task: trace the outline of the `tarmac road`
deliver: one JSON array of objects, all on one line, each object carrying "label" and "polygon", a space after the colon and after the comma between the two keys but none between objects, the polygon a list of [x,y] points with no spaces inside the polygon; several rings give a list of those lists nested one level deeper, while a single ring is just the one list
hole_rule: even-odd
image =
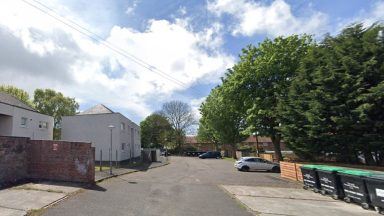
[{"label": "tarmac road", "polygon": [[247,209],[223,190],[219,185],[239,185],[296,188],[301,186],[299,184],[281,179],[277,173],[263,172],[250,172],[246,173],[237,171],[233,166],[233,162],[217,159],[203,159],[184,157],[171,157],[169,165],[143,172],[138,172],[110,179],[99,184],[95,190],[88,190],[64,201],[49,209],[43,214],[49,216],[76,215],[90,215],[94,216],[101,215],[189,215],[193,216],[200,215],[252,215]]}]

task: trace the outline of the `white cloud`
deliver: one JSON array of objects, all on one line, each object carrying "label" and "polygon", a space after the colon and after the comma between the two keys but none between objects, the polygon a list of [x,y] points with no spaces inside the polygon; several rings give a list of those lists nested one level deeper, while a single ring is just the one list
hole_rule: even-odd
[{"label": "white cloud", "polygon": [[[140,31],[115,25],[109,32],[106,40],[120,49],[125,50],[146,61],[185,84],[180,86],[151,71],[139,66],[132,61],[108,49],[100,43],[84,36],[65,25],[54,20],[22,2],[9,0],[0,9],[0,42],[0,75],[0,84],[14,84],[31,92],[36,88],[53,88],[69,96],[79,98],[82,103],[103,103],[110,106],[125,110],[140,117],[144,117],[153,111],[152,105],[169,99],[174,92],[187,89],[197,81],[208,83],[220,82],[218,78],[234,63],[234,57],[222,52],[219,48],[222,42],[220,34],[221,27],[217,24],[195,33],[188,25],[188,20],[177,19],[173,22],[162,20],[150,20],[145,31]],[[67,14],[73,19],[78,16],[74,14]],[[83,22],[77,18],[76,22]]]},{"label": "white cloud", "polygon": [[187,10],[185,6],[181,6],[180,8],[179,6],[178,13],[181,15],[186,15],[187,14]]},{"label": "white cloud", "polygon": [[367,13],[363,11],[357,18],[356,21],[357,22],[360,20],[367,26],[371,25],[376,22],[380,22],[383,23],[384,21],[384,1],[376,1]]},{"label": "white cloud", "polygon": [[381,1],[377,1],[370,5],[367,9],[363,9],[358,12],[358,13],[351,17],[338,19],[337,21],[330,32],[333,35],[339,34],[343,29],[353,24],[360,23],[361,23],[366,27],[368,27],[377,22],[384,24],[384,0],[379,0]]},{"label": "white cloud", "polygon": [[134,14],[134,11],[138,5],[139,1],[138,0],[134,0],[131,6],[130,6],[126,9],[125,13],[129,15]]},{"label": "white cloud", "polygon": [[365,26],[369,26],[375,23],[375,22],[379,22],[383,23],[384,21],[384,1],[376,1],[369,9],[368,11],[364,10],[360,11],[360,13],[355,17],[349,20],[345,20],[341,23],[342,27],[340,28],[342,28],[352,23],[356,23],[360,22],[364,24]]},{"label": "white cloud", "polygon": [[251,36],[257,34],[266,34],[271,36],[275,36],[306,33],[324,33],[327,29],[328,18],[325,14],[317,11],[312,11],[312,15],[307,17],[299,17],[294,15],[289,4],[288,4],[283,0],[275,0],[269,5],[249,0],[216,0],[212,2],[209,2],[208,7],[209,10],[219,16],[226,14],[233,16],[235,20],[232,27],[232,35],[238,35]]},{"label": "white cloud", "polygon": [[206,99],[206,97],[202,97],[200,98],[194,99],[190,101],[190,104],[194,113],[198,120],[199,119],[201,118],[201,115],[199,109],[201,105]]}]

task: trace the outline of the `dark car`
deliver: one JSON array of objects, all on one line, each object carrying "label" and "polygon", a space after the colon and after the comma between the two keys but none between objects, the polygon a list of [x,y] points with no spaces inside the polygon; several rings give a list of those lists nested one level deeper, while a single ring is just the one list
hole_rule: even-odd
[{"label": "dark car", "polygon": [[199,155],[199,158],[202,159],[210,158],[214,158],[218,159],[221,158],[221,153],[219,152],[210,151]]}]

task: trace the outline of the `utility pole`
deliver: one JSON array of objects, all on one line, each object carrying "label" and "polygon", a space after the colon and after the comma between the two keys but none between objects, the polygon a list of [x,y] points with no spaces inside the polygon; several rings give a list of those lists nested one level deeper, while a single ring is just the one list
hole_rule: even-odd
[{"label": "utility pole", "polygon": [[108,127],[110,130],[110,150],[109,159],[110,171],[110,175],[112,175],[112,130],[116,127],[113,125],[109,125]]}]

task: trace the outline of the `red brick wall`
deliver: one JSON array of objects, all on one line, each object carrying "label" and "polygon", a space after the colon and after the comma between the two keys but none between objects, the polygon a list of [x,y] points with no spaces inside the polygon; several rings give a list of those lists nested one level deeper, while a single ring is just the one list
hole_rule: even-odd
[{"label": "red brick wall", "polygon": [[36,179],[45,179],[62,181],[83,182],[89,183],[94,182],[94,173],[95,175],[94,161],[95,149],[91,147],[91,143],[70,142],[60,141],[34,140],[30,140],[28,160],[28,168],[29,178]]},{"label": "red brick wall", "polygon": [[27,153],[26,146],[28,138],[18,138],[4,137],[0,136],[0,187],[5,186],[24,179],[27,177]]},{"label": "red brick wall", "polygon": [[0,187],[5,185],[25,179],[40,179],[60,181],[65,181],[89,183],[93,183],[95,171],[94,165],[95,149],[91,147],[91,143],[69,142],[61,141],[51,141],[29,140],[29,138],[11,137],[0,137]]}]

